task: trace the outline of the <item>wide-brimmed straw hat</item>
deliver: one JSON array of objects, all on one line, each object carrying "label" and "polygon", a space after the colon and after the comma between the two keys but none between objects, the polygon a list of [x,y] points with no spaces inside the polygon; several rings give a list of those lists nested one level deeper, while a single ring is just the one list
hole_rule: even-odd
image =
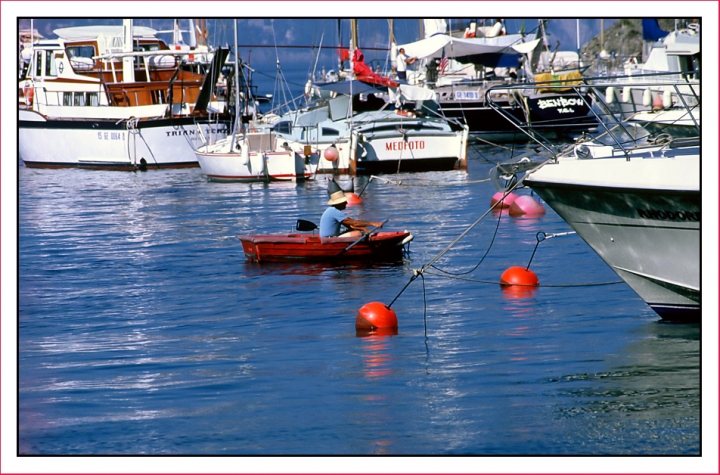
[{"label": "wide-brimmed straw hat", "polygon": [[328,205],[335,205],[347,202],[347,198],[342,190],[340,190],[335,192],[330,195],[330,200],[328,201]]}]

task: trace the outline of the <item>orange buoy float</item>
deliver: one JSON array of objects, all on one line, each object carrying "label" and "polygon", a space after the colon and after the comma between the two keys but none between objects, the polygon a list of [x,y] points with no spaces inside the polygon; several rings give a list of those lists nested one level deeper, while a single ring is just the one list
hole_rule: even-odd
[{"label": "orange buoy float", "polygon": [[528,217],[538,217],[544,215],[546,211],[542,205],[531,196],[524,195],[516,198],[509,208],[509,215],[517,217],[521,216]]},{"label": "orange buoy float", "polygon": [[398,321],[395,312],[384,304],[380,302],[371,302],[361,307],[356,317],[356,330],[375,330],[380,328],[385,329],[398,328]]},{"label": "orange buoy float", "polygon": [[502,286],[512,285],[529,286],[537,286],[539,283],[539,279],[535,273],[523,267],[517,266],[513,266],[508,269],[501,275],[500,282]]},{"label": "orange buoy float", "polygon": [[336,148],[334,144],[332,144],[324,151],[323,156],[328,161],[332,162],[336,161],[339,157],[339,152],[337,148]]},{"label": "orange buoy float", "polygon": [[348,206],[358,205],[358,204],[362,203],[362,198],[359,197],[359,196],[352,192],[346,192],[345,195],[346,196],[348,200],[347,202]]},{"label": "orange buoy float", "polygon": [[[496,192],[492,197],[490,205],[495,206],[495,209],[506,209],[510,207],[515,201],[519,196],[511,192],[506,197],[504,192]],[[500,201],[502,202],[496,207],[495,204]]]}]

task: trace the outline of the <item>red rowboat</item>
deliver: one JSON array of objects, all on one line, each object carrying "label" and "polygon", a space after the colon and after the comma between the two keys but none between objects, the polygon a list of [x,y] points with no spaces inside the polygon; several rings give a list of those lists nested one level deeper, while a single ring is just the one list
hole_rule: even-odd
[{"label": "red rowboat", "polygon": [[344,237],[322,238],[317,235],[301,234],[247,235],[239,236],[246,257],[249,261],[258,262],[283,261],[337,261],[360,260],[384,260],[389,261],[401,258],[404,245],[412,240],[413,236],[409,231],[401,232],[378,232],[367,235],[362,238],[352,237]]}]

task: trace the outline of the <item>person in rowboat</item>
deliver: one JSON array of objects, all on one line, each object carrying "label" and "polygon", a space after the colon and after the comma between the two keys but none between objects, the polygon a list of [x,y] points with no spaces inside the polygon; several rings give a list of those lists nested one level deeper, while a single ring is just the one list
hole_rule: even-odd
[{"label": "person in rowboat", "polygon": [[[346,216],[343,212],[347,205],[347,198],[342,190],[338,189],[330,194],[329,206],[322,215],[320,223],[320,237],[360,237],[372,227],[382,227],[383,222],[375,222],[352,219]],[[341,225],[345,226],[349,230],[341,234]]]}]

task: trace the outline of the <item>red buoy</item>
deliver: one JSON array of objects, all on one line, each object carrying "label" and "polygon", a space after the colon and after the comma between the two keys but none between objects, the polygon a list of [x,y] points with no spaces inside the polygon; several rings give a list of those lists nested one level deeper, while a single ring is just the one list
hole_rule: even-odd
[{"label": "red buoy", "polygon": [[[509,208],[519,196],[511,192],[503,198],[505,194],[504,192],[496,192],[493,196],[490,203],[491,207],[494,206],[496,210],[503,208]],[[497,206],[494,205],[499,201],[503,201]]]},{"label": "red buoy", "polygon": [[358,204],[362,203],[362,199],[359,196],[352,192],[346,192],[345,195],[346,196],[348,200],[347,202],[348,206],[358,205]]},{"label": "red buoy", "polygon": [[545,210],[543,206],[531,196],[524,195],[516,198],[509,208],[509,214],[516,217],[520,216],[529,217],[538,217],[545,214]]},{"label": "red buoy", "polygon": [[371,302],[361,307],[356,317],[356,330],[374,330],[380,328],[398,328],[398,321],[395,312],[384,304],[380,302]]},{"label": "red buoy", "polygon": [[339,152],[335,145],[331,145],[324,151],[323,156],[328,161],[332,162],[336,161],[339,157]]},{"label": "red buoy", "polygon": [[539,280],[535,273],[523,267],[517,266],[513,266],[505,271],[500,278],[500,284],[504,285],[538,286]]}]

